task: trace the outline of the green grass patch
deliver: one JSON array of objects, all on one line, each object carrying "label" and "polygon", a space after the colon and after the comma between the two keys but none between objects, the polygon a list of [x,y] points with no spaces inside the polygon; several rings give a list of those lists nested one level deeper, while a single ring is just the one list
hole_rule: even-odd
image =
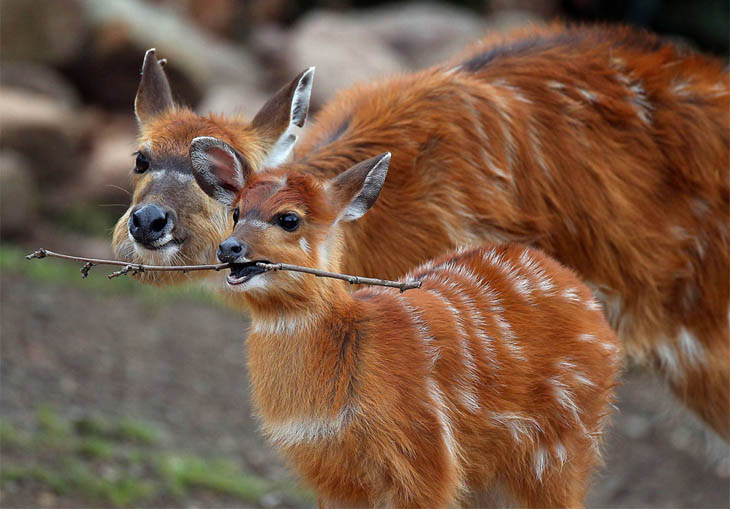
[{"label": "green grass patch", "polygon": [[28,443],[28,437],[9,422],[3,419],[0,419],[0,449],[7,447],[21,447]]},{"label": "green grass patch", "polygon": [[41,484],[52,489],[59,494],[64,494],[68,492],[69,487],[65,479],[60,475],[46,468],[35,465],[26,467],[17,467],[3,468],[0,477],[0,485],[4,486],[9,482],[32,482]]},{"label": "green grass patch", "polygon": [[28,431],[21,432],[7,420],[0,421],[0,438],[4,444],[14,444],[23,448],[14,450],[0,472],[0,487],[7,489],[9,483],[17,483],[33,491],[41,487],[72,499],[86,501],[91,505],[107,505],[122,507],[173,500],[183,501],[192,493],[207,491],[212,497],[221,496],[228,500],[232,498],[247,504],[258,504],[263,496],[273,491],[287,495],[290,499],[312,502],[311,495],[296,488],[264,479],[243,470],[234,462],[225,458],[209,458],[169,450],[162,439],[165,433],[162,428],[152,423],[130,418],[105,418],[98,415],[80,417],[73,420],[62,418],[49,405],[37,409],[35,425]]},{"label": "green grass patch", "polygon": [[108,502],[118,507],[126,507],[135,505],[153,498],[158,492],[158,487],[151,481],[138,478],[124,474],[115,479],[107,479],[92,471],[82,462],[72,462],[67,480],[72,489],[100,503]]},{"label": "green grass patch", "polygon": [[152,445],[158,443],[160,438],[161,433],[159,429],[147,423],[131,419],[123,419],[115,426],[114,435],[125,441],[135,442],[142,445]]},{"label": "green grass patch", "polygon": [[207,461],[194,456],[184,456],[173,455],[162,457],[158,463],[161,474],[167,481],[171,491],[179,496],[184,496],[189,488],[200,488],[228,495],[249,502],[255,502],[274,487],[271,483],[244,473],[232,462],[224,460]]},{"label": "green grass patch", "polygon": [[112,457],[114,450],[114,444],[100,437],[93,436],[81,440],[77,447],[77,452],[81,455],[90,458],[98,458],[100,459]]}]

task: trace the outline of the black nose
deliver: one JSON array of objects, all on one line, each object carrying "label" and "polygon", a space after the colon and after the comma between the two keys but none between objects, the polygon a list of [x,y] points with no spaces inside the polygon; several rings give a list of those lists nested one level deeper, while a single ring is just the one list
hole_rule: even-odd
[{"label": "black nose", "polygon": [[247,248],[245,244],[240,240],[234,237],[229,237],[220,244],[217,252],[217,256],[220,261],[224,263],[228,263],[233,262],[240,257],[246,255]]},{"label": "black nose", "polygon": [[129,231],[133,238],[141,244],[150,245],[171,231],[174,224],[173,215],[170,211],[166,211],[160,206],[153,204],[148,204],[142,206],[134,211],[131,215],[128,223]]}]

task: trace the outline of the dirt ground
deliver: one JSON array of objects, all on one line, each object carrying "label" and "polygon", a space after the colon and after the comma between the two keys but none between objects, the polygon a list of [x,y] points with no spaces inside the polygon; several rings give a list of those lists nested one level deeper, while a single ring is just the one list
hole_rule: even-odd
[{"label": "dirt ground", "polygon": [[[244,316],[200,299],[159,299],[141,297],[134,292],[102,293],[75,285],[41,284],[27,275],[5,270],[0,279],[2,294],[0,407],[3,419],[21,428],[31,426],[38,407],[49,404],[65,418],[91,413],[109,416],[126,416],[155,423],[166,430],[166,447],[187,453],[231,458],[245,471],[293,484],[293,476],[259,434],[252,414],[244,362],[244,340],[247,323]],[[590,507],[671,507],[726,508],[730,506],[728,448],[719,441],[708,441],[688,416],[668,417],[675,406],[660,384],[648,376],[630,370],[621,389],[619,408],[606,444],[606,464],[590,491],[587,501]],[[41,499],[35,484],[5,483],[0,500],[3,507],[27,507],[41,505],[84,507],[91,502],[74,494]],[[186,506],[241,506],[240,502],[209,493],[173,503]],[[298,505],[302,501],[285,499],[261,505]],[[24,460],[16,454],[3,458],[3,468],[8,469],[10,461]]]}]

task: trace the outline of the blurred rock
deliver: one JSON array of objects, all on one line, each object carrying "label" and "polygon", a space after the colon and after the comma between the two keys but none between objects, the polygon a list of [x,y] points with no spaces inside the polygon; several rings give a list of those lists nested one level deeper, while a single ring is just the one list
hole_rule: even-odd
[{"label": "blurred rock", "polygon": [[0,76],[0,86],[19,89],[45,96],[54,100],[69,108],[76,108],[79,104],[79,97],[77,92],[66,78],[49,66],[21,61],[3,61]]},{"label": "blurred rock", "polygon": [[131,115],[104,115],[97,119],[98,126],[91,141],[90,153],[79,179],[69,192],[73,194],[73,200],[82,200],[96,205],[111,206],[121,214],[126,207],[116,207],[116,204],[127,205],[129,201],[129,194],[124,191],[130,188],[131,177],[134,160],[132,154],[136,149],[136,124]]},{"label": "blurred rock", "polygon": [[240,18],[242,14],[243,5],[235,0],[190,0],[188,3],[188,13],[200,26],[209,31],[222,36],[230,37],[234,30],[234,26],[242,21]]},{"label": "blurred rock", "polygon": [[37,189],[30,170],[30,163],[20,154],[3,149],[0,153],[0,228],[3,238],[20,238],[28,236],[37,217],[36,210]]},{"label": "blurred rock", "polygon": [[545,20],[533,11],[513,9],[506,9],[496,12],[487,18],[487,32],[502,32],[521,27],[529,26],[531,24],[543,24]]},{"label": "blurred rock", "polygon": [[10,60],[23,60],[56,64],[61,64],[69,60],[82,45],[87,31],[87,20],[82,3],[78,0],[38,1],[20,0],[3,0],[0,21],[0,43],[3,59]]},{"label": "blurred rock", "polygon": [[233,85],[223,85],[221,86],[213,87],[204,97],[197,109],[201,114],[218,113],[229,115],[234,114],[239,114],[251,120],[272,94],[263,92],[256,89],[245,88]]},{"label": "blurred rock", "polygon": [[[257,54],[275,69],[274,76],[280,81],[292,76],[309,66],[318,66],[312,96],[313,107],[319,107],[337,91],[359,81],[366,81],[402,71],[420,69],[448,60],[489,32],[506,30],[531,23],[541,22],[541,17],[531,12],[511,10],[500,11],[487,18],[483,18],[468,10],[448,5],[426,3],[422,4],[396,4],[369,10],[362,10],[339,13],[328,11],[314,11],[302,18],[287,35],[274,27],[263,27],[253,31],[252,46]],[[284,70],[285,77],[275,70],[280,67]]]},{"label": "blurred rock", "polygon": [[314,108],[320,106],[334,95],[336,91],[361,81],[365,81],[402,71],[407,68],[395,52],[371,29],[365,24],[361,23],[353,16],[325,11],[314,11],[302,19],[292,30],[284,57],[288,76],[292,78],[307,67],[317,66],[311,101]]},{"label": "blurred rock", "polygon": [[405,64],[414,69],[426,67],[443,61],[462,51],[464,47],[485,34],[486,22],[472,11],[442,4],[426,4],[402,4],[390,5],[369,11],[364,14],[357,13],[352,15],[362,26],[397,52]]},{"label": "blurred rock", "polygon": [[490,0],[490,8],[493,12],[498,14],[504,11],[523,11],[535,17],[543,19],[549,19],[558,15],[560,11],[560,2],[557,0]]},{"label": "blurred rock", "polygon": [[109,39],[113,35],[131,42],[133,46],[139,49],[138,68],[140,68],[144,51],[151,47],[157,48],[159,57],[169,59],[168,70],[175,68],[179,70],[194,83],[197,88],[202,91],[214,84],[237,83],[244,85],[257,85],[259,78],[255,62],[245,49],[233,45],[202,29],[191,21],[175,11],[137,0],[110,0],[102,2],[94,0],[85,0],[84,4],[95,31],[107,30]]},{"label": "blurred rock", "polygon": [[11,88],[1,87],[0,92],[0,149],[10,148],[24,155],[31,163],[30,169],[41,187],[50,187],[68,179],[70,175],[74,175],[78,164],[77,151],[82,132],[80,115],[59,102],[49,98]]}]

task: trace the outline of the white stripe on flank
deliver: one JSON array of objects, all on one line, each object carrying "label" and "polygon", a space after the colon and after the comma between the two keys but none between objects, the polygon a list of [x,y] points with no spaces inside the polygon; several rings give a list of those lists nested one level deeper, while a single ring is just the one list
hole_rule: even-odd
[{"label": "white stripe on flank", "polygon": [[427,383],[428,393],[432,402],[431,408],[433,408],[442,431],[442,435],[452,463],[454,470],[458,472],[459,468],[457,448],[450,419],[446,413],[447,409],[442,392],[435,380],[429,379]]},{"label": "white stripe on flank", "polygon": [[557,457],[561,466],[567,461],[567,452],[564,445],[559,442],[555,445],[554,450],[555,448],[555,454]]},{"label": "white stripe on flank", "polygon": [[538,165],[548,178],[552,178],[551,172],[542,152],[542,145],[536,130],[535,131],[534,125],[530,124],[528,131],[528,135],[532,149],[534,158]]},{"label": "white stripe on flank", "polygon": [[544,471],[547,467],[549,459],[549,453],[544,447],[540,446],[535,453],[534,458],[534,466],[537,479],[541,481]]},{"label": "white stripe on flank", "polygon": [[508,321],[503,318],[504,309],[501,304],[501,300],[497,295],[495,291],[488,287],[485,287],[485,296],[489,299],[490,305],[489,309],[501,333],[501,338],[503,343],[511,353],[515,357],[526,363],[527,358],[521,345],[517,342],[514,334]]},{"label": "white stripe on flank", "polygon": [[537,280],[537,288],[542,291],[549,294],[556,287],[551,278],[547,273],[545,269],[538,261],[531,257],[528,249],[525,249],[520,257],[520,262],[522,263],[522,267]]},{"label": "white stripe on flank", "polygon": [[476,362],[469,343],[469,339],[461,313],[458,308],[453,305],[450,300],[439,291],[435,289],[429,289],[428,291],[440,299],[444,304],[447,309],[454,317],[456,325],[459,344],[464,361],[465,371],[460,378],[462,378],[460,395],[463,405],[472,413],[477,413],[480,409],[477,386],[480,381],[477,370]]},{"label": "white stripe on flank", "polygon": [[507,163],[507,170],[511,173],[513,169],[514,162],[516,158],[517,150],[514,137],[511,132],[511,120],[508,107],[508,101],[498,92],[491,95],[502,121],[500,124],[504,142],[503,146],[505,159]]},{"label": "white stripe on flank", "polygon": [[597,302],[595,298],[591,297],[586,301],[586,306],[589,310],[596,311],[602,311],[602,309],[601,305]]},{"label": "white stripe on flank", "polygon": [[513,85],[509,83],[503,79],[498,79],[492,82],[493,85],[508,90],[514,94],[514,98],[519,101],[529,104],[532,104],[532,101],[526,97],[518,87]]},{"label": "white stripe on flank", "polygon": [[566,360],[562,360],[557,363],[558,368],[569,372],[574,379],[580,383],[591,387],[595,387],[595,383],[587,378],[583,372],[577,370],[577,366],[573,362]]},{"label": "white stripe on flank", "polygon": [[549,379],[550,384],[552,385],[553,393],[559,405],[571,413],[573,418],[576,423],[581,423],[580,416],[579,418],[580,411],[573,398],[573,394],[566,384],[556,376]]},{"label": "white stripe on flank", "polygon": [[432,370],[440,356],[440,351],[434,344],[434,337],[428,324],[420,311],[411,304],[404,295],[399,293],[396,297],[408,314],[426,349],[430,360],[430,368]]},{"label": "white stripe on flank", "polygon": [[581,96],[583,96],[589,103],[595,102],[596,98],[596,94],[584,89],[580,88],[577,89]]},{"label": "white stripe on flank", "polygon": [[575,302],[580,302],[580,298],[578,294],[577,289],[573,288],[567,288],[562,292],[562,296],[568,300]]},{"label": "white stripe on flank", "polygon": [[550,80],[546,82],[547,86],[552,89],[557,90],[563,90],[567,87],[564,84],[559,82]]},{"label": "white stripe on flank", "polygon": [[497,255],[493,251],[481,254],[485,262],[499,269],[507,279],[511,281],[516,292],[523,296],[528,302],[532,302],[532,293],[533,289],[529,280],[524,276],[520,274],[518,269],[510,260],[506,260],[502,255]]},{"label": "white stripe on flank", "polygon": [[507,428],[511,435],[515,443],[519,443],[523,438],[531,442],[543,431],[540,425],[534,418],[517,413],[505,412],[501,413],[495,412],[489,415],[491,420]]},{"label": "white stripe on flank", "polygon": [[[456,283],[448,278],[448,275],[441,272],[437,272],[427,276],[441,284],[447,286],[450,290],[458,295],[467,313],[466,317],[471,322],[475,337],[483,349],[485,358],[492,368],[496,370],[499,369],[499,363],[497,359],[497,353],[494,347],[494,339],[488,333],[489,328],[481,311],[476,305],[473,300],[466,295]],[[484,284],[472,272],[465,268],[464,269],[471,273],[470,281],[474,281],[475,286],[481,293],[481,287],[478,285]],[[453,271],[454,274],[463,275],[459,272]]]}]

